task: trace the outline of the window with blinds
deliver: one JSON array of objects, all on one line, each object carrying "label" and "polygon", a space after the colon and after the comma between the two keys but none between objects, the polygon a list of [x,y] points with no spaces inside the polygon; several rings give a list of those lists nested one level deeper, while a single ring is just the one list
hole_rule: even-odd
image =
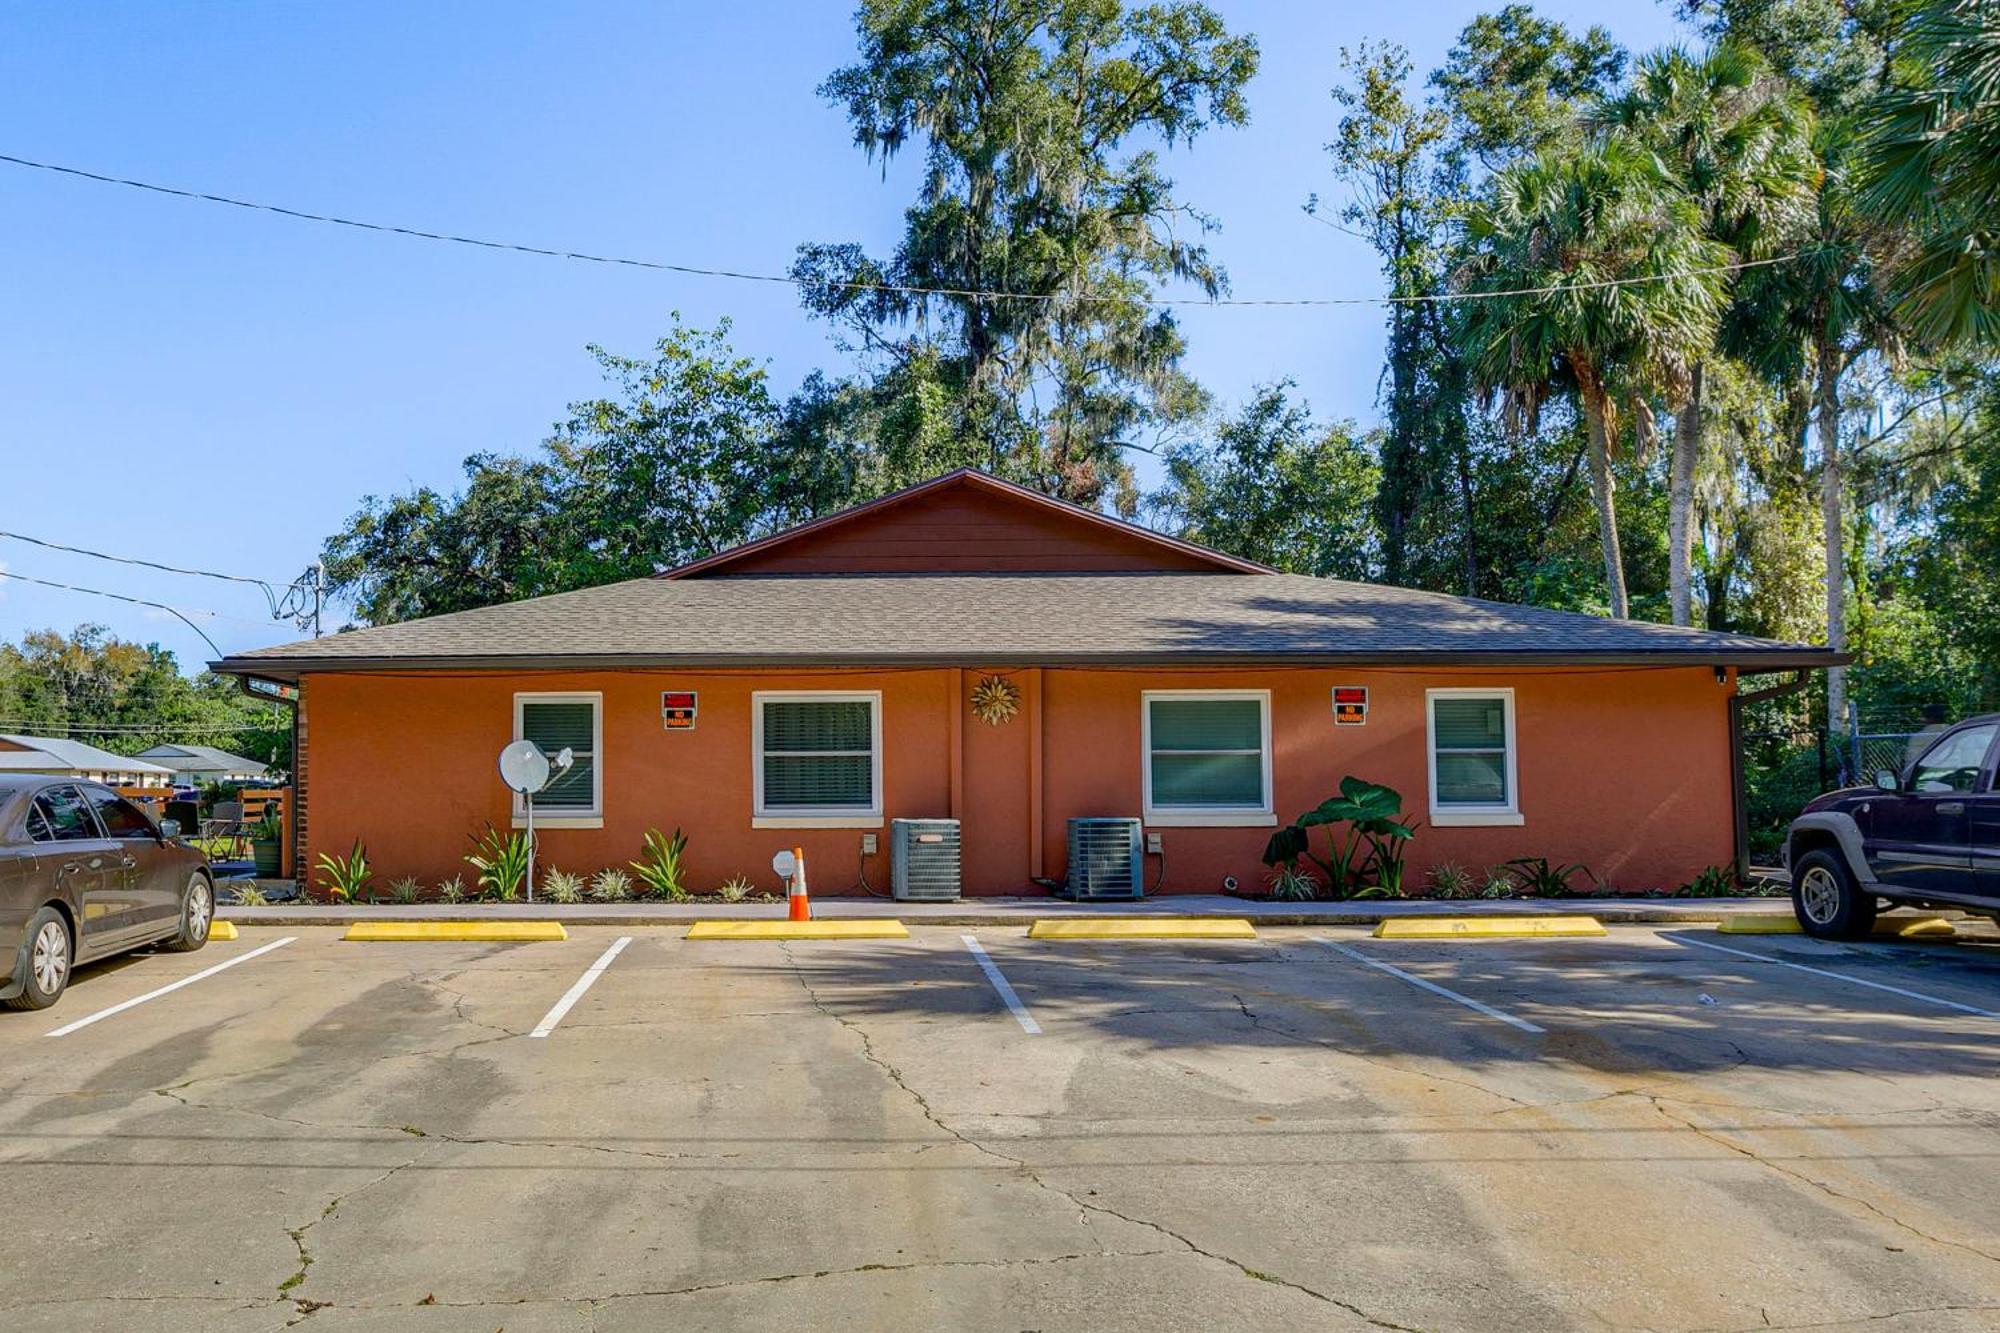
[{"label": "window with blinds", "polygon": [[1515,810],[1512,709],[1512,692],[1432,691],[1428,695],[1433,809],[1442,812],[1509,813]]},{"label": "window with blinds", "polygon": [[846,695],[758,696],[756,703],[757,814],[812,816],[870,815],[879,812],[878,695]]},{"label": "window with blinds", "polygon": [[1147,810],[1171,813],[1208,812],[1256,813],[1269,811],[1268,696],[1261,692],[1225,693],[1205,692],[1197,694],[1147,693],[1144,698]]},{"label": "window with blinds", "polygon": [[573,763],[567,771],[554,770],[551,783],[534,797],[537,814],[578,816],[601,814],[598,750],[600,697],[593,695],[520,695],[516,697],[516,738],[534,742],[552,761],[565,747],[572,752]]}]

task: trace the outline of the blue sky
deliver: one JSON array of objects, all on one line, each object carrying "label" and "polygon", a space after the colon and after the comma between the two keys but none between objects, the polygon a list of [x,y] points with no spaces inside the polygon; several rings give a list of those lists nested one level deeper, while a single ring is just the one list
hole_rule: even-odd
[{"label": "blue sky", "polygon": [[[368,494],[455,483],[468,453],[532,450],[569,402],[598,388],[585,343],[642,353],[677,310],[697,324],[732,317],[737,349],[768,360],[779,392],[840,357],[785,287],[656,274],[378,236],[138,193],[0,165],[0,474],[0,527],[74,545],[286,581]],[[465,234],[702,265],[779,272],[806,239],[890,246],[912,186],[909,162],[883,172],[852,147],[844,120],[814,89],[854,48],[845,0],[735,3],[100,4],[15,1],[0,19],[0,153],[318,211]],[[1236,29],[1257,33],[1264,51],[1247,129],[1211,134],[1168,160],[1183,197],[1221,220],[1211,244],[1239,296],[1356,295],[1380,290],[1377,266],[1364,245],[1302,215],[1307,194],[1334,192],[1321,146],[1332,132],[1337,50],[1367,37],[1402,41],[1427,72],[1481,5],[1210,0]],[[1321,415],[1375,419],[1381,314],[1365,308],[1185,311],[1191,369],[1226,404],[1276,377],[1294,377]],[[297,637],[266,617],[256,589],[117,566],[0,539],[0,570],[168,602],[191,611],[226,652]],[[197,664],[210,655],[198,636],[164,613],[0,579],[0,638],[93,620]],[[1686,37],[1663,2],[1562,3],[1536,7],[1575,25],[1601,21],[1635,50]]]}]

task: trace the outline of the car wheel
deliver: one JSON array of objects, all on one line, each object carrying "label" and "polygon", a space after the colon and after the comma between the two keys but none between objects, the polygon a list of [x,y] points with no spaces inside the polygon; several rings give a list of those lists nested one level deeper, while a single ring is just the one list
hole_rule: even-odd
[{"label": "car wheel", "polygon": [[38,1010],[54,1004],[66,988],[74,958],[74,943],[66,918],[53,908],[43,907],[30,919],[27,935],[28,942],[23,990],[20,995],[0,1002],[5,1007],[17,1010]]},{"label": "car wheel", "polygon": [[1860,889],[1842,859],[1829,850],[1815,850],[1802,856],[1794,868],[1793,901],[1796,915],[1805,933],[1821,938],[1848,939],[1866,936],[1873,926],[1877,910],[1876,896]]},{"label": "car wheel", "polygon": [[206,875],[198,871],[191,875],[182,899],[179,930],[163,946],[170,951],[188,952],[200,949],[208,940],[214,917],[214,892]]}]

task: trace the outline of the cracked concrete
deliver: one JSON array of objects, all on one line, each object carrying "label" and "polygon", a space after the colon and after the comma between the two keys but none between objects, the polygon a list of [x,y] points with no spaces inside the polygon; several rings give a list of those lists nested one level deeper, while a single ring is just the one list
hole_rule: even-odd
[{"label": "cracked concrete", "polygon": [[[0,1322],[13,1329],[575,1331],[749,1327],[900,1328],[1945,1329],[2000,1328],[2000,1199],[1985,1185],[2000,1154],[2000,1029],[1702,957],[1640,929],[1600,942],[1399,951],[1398,965],[1541,1023],[1543,1038],[1506,1028],[1279,931],[1257,946],[1056,949],[990,929],[981,938],[1045,1029],[1022,1035],[950,930],[896,944],[696,945],[644,931],[550,1040],[523,1036],[612,935],[580,929],[562,946],[345,946],[327,933],[56,1042],[36,1015],[0,1021],[0,1201],[18,1221],[0,1263]],[[62,1011],[69,1019],[213,962],[162,955],[82,977]],[[1988,1006],[2000,989],[2000,958],[1927,952],[1917,985]],[[1904,966],[1878,950],[1839,955],[1841,967]]]}]

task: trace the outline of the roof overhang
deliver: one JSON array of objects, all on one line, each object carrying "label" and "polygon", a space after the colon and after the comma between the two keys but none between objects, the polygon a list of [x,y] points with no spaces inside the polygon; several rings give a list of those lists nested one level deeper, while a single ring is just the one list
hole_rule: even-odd
[{"label": "roof overhang", "polygon": [[813,667],[887,671],[944,668],[1157,668],[1196,667],[1381,669],[1499,667],[1732,668],[1748,673],[1832,667],[1851,663],[1851,655],[1813,648],[1785,651],[1743,652],[1484,652],[1240,654],[1169,651],[1147,654],[991,654],[974,657],[946,653],[885,657],[859,654],[795,654],[779,655],[693,654],[671,655],[597,654],[295,657],[279,661],[228,657],[208,664],[213,672],[295,684],[306,675],[353,673],[519,672],[713,670],[775,672]]}]

